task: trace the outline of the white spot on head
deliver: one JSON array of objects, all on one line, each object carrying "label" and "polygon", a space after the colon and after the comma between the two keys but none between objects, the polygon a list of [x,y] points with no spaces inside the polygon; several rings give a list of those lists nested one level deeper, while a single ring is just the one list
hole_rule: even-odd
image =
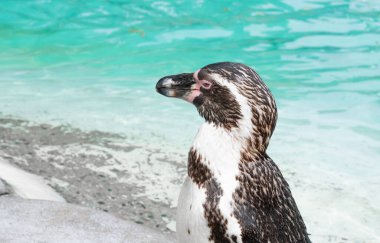
[{"label": "white spot on head", "polygon": [[167,88],[171,88],[174,82],[173,81],[171,78],[165,78],[161,84],[162,86]]}]

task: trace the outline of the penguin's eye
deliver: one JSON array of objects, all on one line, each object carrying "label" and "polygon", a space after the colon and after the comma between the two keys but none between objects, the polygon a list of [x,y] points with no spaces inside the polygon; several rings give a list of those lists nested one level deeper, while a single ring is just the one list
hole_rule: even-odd
[{"label": "penguin's eye", "polygon": [[208,81],[204,80],[202,80],[201,86],[203,87],[201,88],[207,89],[207,90],[211,88],[212,87],[212,83]]}]

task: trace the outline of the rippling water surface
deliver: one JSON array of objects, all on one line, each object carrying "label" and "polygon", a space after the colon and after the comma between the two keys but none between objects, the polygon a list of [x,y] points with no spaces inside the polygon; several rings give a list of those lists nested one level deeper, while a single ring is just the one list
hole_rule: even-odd
[{"label": "rippling water surface", "polygon": [[243,62],[255,68],[275,95],[279,109],[279,120],[268,152],[278,164],[289,181],[313,239],[317,242],[335,241],[354,242],[380,242],[380,1],[364,0],[313,0],[274,0],[255,3],[251,1],[85,1],[17,1],[3,0],[0,6],[0,114],[56,124],[68,123],[85,130],[99,130],[134,135],[137,143],[147,147],[158,146],[185,154],[201,121],[193,107],[178,100],[167,99],[155,93],[154,84],[160,77],[170,74],[193,71],[207,64],[219,61]]}]

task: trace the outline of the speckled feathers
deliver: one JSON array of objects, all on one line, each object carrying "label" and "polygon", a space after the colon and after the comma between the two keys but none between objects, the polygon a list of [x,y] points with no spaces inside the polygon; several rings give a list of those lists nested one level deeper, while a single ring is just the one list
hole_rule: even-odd
[{"label": "speckled feathers", "polygon": [[[189,152],[188,163],[188,178],[182,189],[178,207],[177,228],[180,242],[214,242],[218,243],[239,242],[245,243],[252,242],[258,243],[265,242],[310,242],[305,225],[290,191],[289,186],[278,168],[266,153],[266,149],[276,124],[277,116],[277,108],[272,94],[256,72],[247,66],[237,63],[224,62],[211,64],[199,70],[194,74],[192,87],[200,87],[194,102],[200,115],[205,118],[206,123],[202,125]],[[196,82],[203,82],[204,80],[211,84],[211,88],[204,89]]]}]

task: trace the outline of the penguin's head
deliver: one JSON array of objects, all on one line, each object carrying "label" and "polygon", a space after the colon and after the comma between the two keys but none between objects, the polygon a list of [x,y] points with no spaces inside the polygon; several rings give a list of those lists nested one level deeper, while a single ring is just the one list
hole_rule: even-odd
[{"label": "penguin's head", "polygon": [[156,86],[156,90],[161,94],[170,97],[180,98],[189,102],[195,105],[200,115],[208,122],[220,127],[230,130],[237,128],[244,131],[248,130],[263,141],[256,141],[266,148],[270,137],[275,127],[277,116],[277,111],[275,102],[272,94],[256,72],[252,69],[244,64],[228,62],[221,62],[208,65],[192,73],[185,73],[167,76],[160,79]]}]

